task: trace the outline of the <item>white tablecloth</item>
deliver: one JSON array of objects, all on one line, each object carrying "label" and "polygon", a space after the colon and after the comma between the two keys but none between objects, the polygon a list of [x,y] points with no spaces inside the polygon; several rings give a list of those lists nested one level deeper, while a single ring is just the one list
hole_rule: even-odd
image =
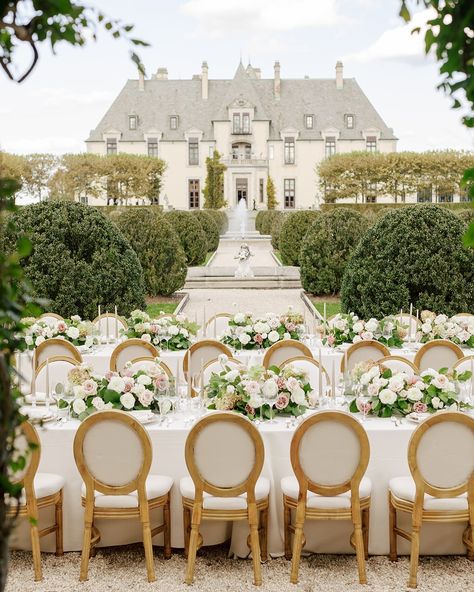
[{"label": "white tablecloth", "polygon": [[[369,549],[371,554],[387,554],[389,549],[387,488],[390,477],[409,474],[406,456],[407,445],[414,426],[407,422],[397,428],[389,419],[369,418],[365,424],[370,441],[371,456],[367,474],[373,482]],[[64,495],[64,547],[66,551],[81,550],[83,515],[80,490],[81,480],[73,458],[73,441],[78,422],[73,420],[63,425],[48,424],[38,429],[42,447],[39,471],[62,474],[66,480]],[[283,517],[280,481],[283,476],[292,474],[289,452],[293,429],[286,426],[286,420],[280,418],[273,424],[265,424],[260,428],[265,444],[265,462],[262,474],[271,480],[271,493],[269,535],[269,551],[274,556],[283,554]],[[153,445],[152,473],[171,475],[175,480],[171,503],[172,529],[172,547],[183,548],[182,513],[178,481],[187,474],[184,456],[185,439],[189,430],[177,419],[168,427],[162,427],[157,424],[147,426]],[[340,553],[352,552],[349,542],[351,527],[348,522],[309,522],[305,528],[306,550],[319,552]],[[426,554],[461,554],[465,552],[461,539],[464,524],[427,524],[422,527],[421,553]],[[248,529],[244,522],[236,523],[232,529],[230,523],[205,523],[201,530],[205,546],[225,541],[232,535],[231,549],[237,556],[244,557],[248,554],[246,543]],[[138,521],[118,521],[98,521],[102,536],[101,545],[107,546],[142,541]],[[27,522],[22,520],[12,539],[12,545],[18,548],[30,548]],[[53,536],[42,539],[42,550],[53,551]],[[45,524],[48,518],[46,510],[40,514],[40,524]],[[408,552],[407,543],[400,539],[400,552]],[[161,545],[161,534],[153,540],[156,545]],[[315,451],[315,454],[331,454],[327,451]]]}]

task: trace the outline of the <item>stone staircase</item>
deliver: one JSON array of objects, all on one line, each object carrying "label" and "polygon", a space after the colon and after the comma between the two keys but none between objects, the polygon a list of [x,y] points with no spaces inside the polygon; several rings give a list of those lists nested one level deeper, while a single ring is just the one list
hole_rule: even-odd
[{"label": "stone staircase", "polygon": [[188,268],[188,272],[184,289],[203,288],[223,289],[242,288],[255,288],[266,289],[277,288],[281,289],[292,288],[301,288],[300,274],[298,267],[280,266],[277,265],[273,266],[251,266],[254,273],[254,278],[234,278],[236,266],[220,266],[192,267]]}]

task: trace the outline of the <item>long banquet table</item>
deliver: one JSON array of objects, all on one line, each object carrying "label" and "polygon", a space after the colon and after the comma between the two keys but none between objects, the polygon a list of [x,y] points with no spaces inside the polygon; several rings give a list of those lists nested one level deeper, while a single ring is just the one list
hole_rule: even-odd
[{"label": "long banquet table", "polygon": [[[369,550],[371,554],[387,554],[389,549],[387,488],[390,477],[410,474],[406,458],[407,444],[415,426],[406,420],[400,427],[388,419],[370,418],[364,423],[370,440],[371,454],[367,475],[373,483]],[[75,419],[63,424],[49,423],[38,429],[41,442],[41,459],[39,471],[59,473],[65,477],[64,502],[64,550],[69,551],[81,550],[83,519],[83,510],[81,504],[81,479],[73,459],[73,439],[79,423]],[[265,446],[265,461],[262,475],[270,479],[271,485],[269,532],[269,551],[274,557],[283,554],[283,514],[280,481],[283,476],[292,474],[289,452],[294,429],[283,417],[272,424],[266,423],[260,427]],[[176,417],[169,426],[163,426],[158,422],[146,426],[153,444],[153,460],[151,473],[171,475],[174,479],[171,503],[172,531],[172,547],[183,548],[182,513],[178,479],[187,475],[184,454],[184,446],[189,427],[184,425],[183,420]],[[349,522],[311,522],[305,527],[306,551],[337,553],[352,552],[349,542],[351,528]],[[464,524],[427,524],[422,527],[421,554],[461,554],[465,552],[461,540]],[[240,557],[248,556],[247,539],[248,529],[244,522],[234,523],[203,523],[201,530],[205,545],[217,544],[231,538],[231,552]],[[97,522],[102,535],[101,545],[107,546],[142,541],[138,520]],[[28,525],[24,519],[19,524],[11,542],[15,548],[30,549]],[[42,550],[53,551],[53,536],[42,539]],[[40,523],[45,524],[50,517],[45,509],[40,515]],[[399,538],[401,554],[408,551],[407,543]],[[330,454],[330,450],[316,450],[314,454]],[[161,545],[161,534],[154,539],[154,544]]]}]

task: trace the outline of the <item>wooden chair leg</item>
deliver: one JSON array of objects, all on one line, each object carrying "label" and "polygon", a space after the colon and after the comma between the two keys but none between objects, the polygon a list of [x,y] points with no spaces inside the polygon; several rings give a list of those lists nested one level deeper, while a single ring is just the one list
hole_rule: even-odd
[{"label": "wooden chair leg", "polygon": [[268,506],[260,512],[260,544],[261,560],[265,562],[268,560],[268,521],[269,511]]},{"label": "wooden chair leg", "polygon": [[389,559],[394,562],[398,561],[397,550],[397,535],[395,531],[397,527],[397,515],[395,507],[394,508],[391,495],[389,492],[389,528],[390,546]]},{"label": "wooden chair leg", "polygon": [[419,557],[420,533],[420,525],[413,525],[411,543],[410,566],[410,572],[408,586],[410,588],[417,588],[417,577]]},{"label": "wooden chair leg", "polygon": [[30,531],[32,551],[34,569],[35,581],[42,581],[41,551],[40,549],[39,530],[38,524],[39,522],[39,515],[36,503],[36,499],[31,499],[27,505],[28,507],[28,516],[30,520]]},{"label": "wooden chair leg", "polygon": [[249,502],[248,507],[248,519],[250,530],[250,538],[254,575],[254,585],[259,586],[262,584],[261,566],[261,559],[258,528],[258,515],[255,502]]},{"label": "wooden chair leg", "polygon": [[298,500],[295,523],[295,530],[293,540],[292,560],[290,582],[294,584],[298,583],[299,568],[301,552],[303,544],[303,529],[306,510],[306,499]]},{"label": "wooden chair leg", "polygon": [[186,558],[188,557],[189,547],[190,534],[191,524],[191,513],[189,509],[183,506],[183,514],[184,548],[184,557]]},{"label": "wooden chair leg", "polygon": [[79,581],[88,581],[88,568],[91,549],[92,526],[93,520],[93,506],[86,503],[84,523],[84,530],[82,552],[81,557],[80,576]]},{"label": "wooden chair leg", "polygon": [[290,561],[292,557],[291,540],[291,533],[290,529],[291,523],[291,511],[290,507],[286,505],[285,500],[283,501],[284,507],[284,540],[285,558]]},{"label": "wooden chair leg", "polygon": [[363,531],[364,551],[365,560],[368,560],[369,533],[370,523],[370,508],[368,508],[362,511],[362,527]]},{"label": "wooden chair leg", "polygon": [[170,496],[168,492],[167,501],[163,508],[164,534],[164,559],[170,559],[172,554],[171,545],[171,526],[170,503]]},{"label": "wooden chair leg", "polygon": [[201,503],[195,503],[193,507],[191,522],[191,526],[188,551],[187,564],[185,579],[185,583],[189,585],[193,583],[195,563],[199,537],[199,530],[201,519]]},{"label": "wooden chair leg", "polygon": [[62,489],[59,493],[59,498],[55,506],[55,512],[56,534],[56,556],[63,556],[63,493]]},{"label": "wooden chair leg", "polygon": [[362,520],[360,516],[359,516],[356,523],[354,523],[354,537],[357,560],[358,565],[359,579],[359,584],[366,584],[367,582],[365,564],[365,557],[364,540],[361,523]]},{"label": "wooden chair leg", "polygon": [[139,492],[140,518],[142,524],[143,540],[147,571],[148,582],[152,582],[156,581],[156,578],[154,566],[154,561],[152,540],[149,516],[149,511],[148,502],[146,499],[144,491],[141,496]]}]

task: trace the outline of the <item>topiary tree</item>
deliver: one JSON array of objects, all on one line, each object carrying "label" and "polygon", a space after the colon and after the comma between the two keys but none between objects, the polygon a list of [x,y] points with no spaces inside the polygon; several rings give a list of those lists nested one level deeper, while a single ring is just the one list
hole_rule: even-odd
[{"label": "topiary tree", "polygon": [[454,210],[454,212],[461,220],[467,224],[474,222],[474,209],[470,208],[472,209],[468,209]]},{"label": "topiary tree", "polygon": [[143,270],[147,294],[152,296],[159,295],[170,295],[184,285],[187,271],[186,257],[178,235],[168,220],[154,208],[129,208],[117,217],[116,224],[128,240],[138,256]]},{"label": "topiary tree", "polygon": [[278,216],[279,212],[276,210],[268,210],[264,211],[260,225],[260,233],[264,235],[270,235],[271,231],[271,227],[274,219]]},{"label": "topiary tree", "polygon": [[283,265],[299,266],[299,255],[303,240],[309,228],[320,213],[314,210],[303,210],[290,213],[283,223],[280,233],[279,244],[279,248]]},{"label": "topiary tree", "polygon": [[206,165],[207,173],[204,190],[203,189],[204,201],[204,207],[211,209],[219,209],[226,206],[227,202],[224,198],[224,174],[227,168],[221,161],[221,154],[215,149],[212,157],[206,157]]},{"label": "topiary tree", "polygon": [[277,216],[274,217],[272,223],[270,232],[271,236],[271,243],[274,250],[279,250],[279,242],[280,234],[282,226],[288,215],[289,214],[285,212],[279,211]]},{"label": "topiary tree", "polygon": [[348,260],[368,226],[366,218],[356,211],[346,208],[339,208],[317,216],[308,230],[302,244],[299,257],[302,286],[308,292],[324,295],[335,294],[339,292],[344,271]]},{"label": "topiary tree", "polygon": [[174,210],[166,213],[165,217],[173,226],[179,237],[185,253],[188,266],[195,266],[203,264],[205,261],[208,248],[207,238],[202,226],[197,217],[190,212]]},{"label": "topiary tree", "polygon": [[395,313],[401,309],[408,310],[410,303],[417,309],[430,309],[437,312],[452,315],[462,311],[474,311],[474,252],[461,246],[465,225],[455,214],[444,208],[434,205],[416,205],[407,207],[387,213],[375,226],[368,230],[357,246],[345,270],[341,291],[343,311],[355,311],[362,318],[379,317]]},{"label": "topiary tree", "polygon": [[131,310],[145,306],[145,285],[141,265],[131,246],[114,224],[105,216],[94,208],[77,203],[53,201],[27,206],[14,214],[15,232],[8,228],[5,237],[5,249],[12,251],[18,236],[26,233],[30,236],[33,246],[31,254],[22,261],[26,279],[31,282],[34,296],[51,300],[49,309],[63,316],[80,315],[91,320],[96,317],[98,304],[110,311],[116,305],[120,314],[127,315]]},{"label": "topiary tree", "polygon": [[278,204],[278,202],[276,199],[276,191],[274,183],[272,178],[268,175],[266,187],[267,205],[267,210],[274,210]]},{"label": "topiary tree", "polygon": [[219,244],[219,230],[217,225],[213,217],[210,213],[208,213],[212,210],[198,210],[191,213],[196,216],[202,226],[207,238],[207,252],[214,252],[218,248]]},{"label": "topiary tree", "polygon": [[222,210],[206,209],[205,211],[213,218],[217,225],[220,235],[224,234],[228,228],[228,218],[226,213]]},{"label": "topiary tree", "polygon": [[266,210],[259,210],[257,213],[255,220],[255,229],[261,233],[261,226]]}]

